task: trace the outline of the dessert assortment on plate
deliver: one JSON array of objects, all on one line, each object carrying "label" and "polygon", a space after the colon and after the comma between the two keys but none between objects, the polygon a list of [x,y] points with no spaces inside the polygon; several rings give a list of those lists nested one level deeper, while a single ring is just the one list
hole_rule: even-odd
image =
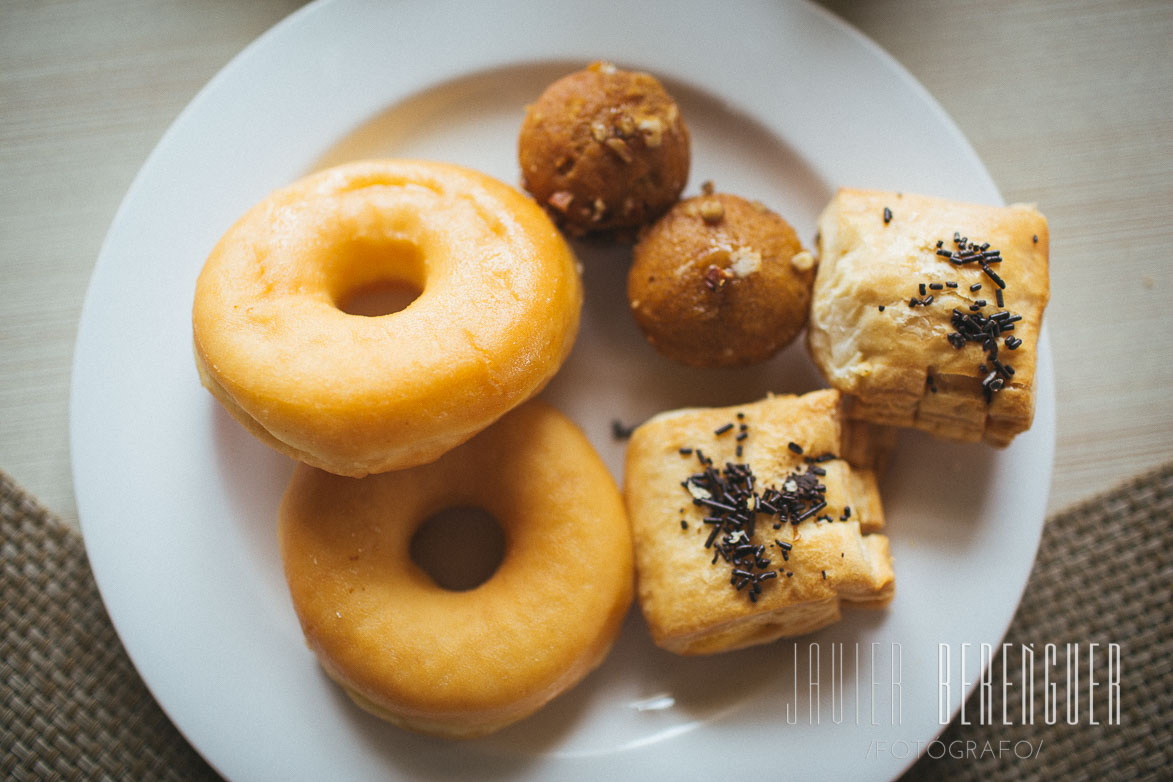
[{"label": "dessert assortment on plate", "polygon": [[[654,77],[598,62],[551,84],[525,112],[517,142],[523,192],[484,174],[447,163],[368,159],[328,169],[274,192],[232,226],[213,250],[197,282],[193,312],[195,356],[202,382],[227,411],[263,442],[299,462],[278,513],[280,548],[293,606],[319,663],[359,706],[404,728],[447,737],[483,736],[529,715],[601,664],[636,596],[654,643],[680,655],[714,654],[814,631],[838,620],[842,604],[878,609],[892,600],[895,582],[878,479],[898,426],[1003,447],[1032,424],[1036,346],[1049,291],[1047,221],[1030,206],[976,206],[904,193],[840,190],[819,217],[813,253],[786,221],[763,204],[704,185],[699,195],[681,199],[690,166],[689,132],[677,104]],[[831,388],[745,400],[728,407],[666,410],[633,429],[621,491],[583,433],[561,413],[534,398],[563,364],[576,337],[583,297],[577,261],[564,235],[631,246],[627,293],[633,324],[664,357],[702,370],[764,362],[807,330],[808,350]],[[416,532],[439,514],[462,507],[487,511],[504,532],[504,554],[485,581],[468,589],[446,586],[413,554]],[[349,303],[380,285],[408,291],[399,305],[370,313]]]}]

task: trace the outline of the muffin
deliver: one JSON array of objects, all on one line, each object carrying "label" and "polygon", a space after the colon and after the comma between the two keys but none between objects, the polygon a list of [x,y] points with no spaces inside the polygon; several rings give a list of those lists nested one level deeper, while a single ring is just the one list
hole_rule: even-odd
[{"label": "muffin", "polygon": [[591,233],[627,234],[661,215],[678,200],[687,180],[690,162],[690,136],[676,103],[656,78],[646,73],[626,71],[602,61],[554,81],[526,111],[518,139],[522,184],[565,232],[576,237]]},{"label": "muffin", "polygon": [[708,183],[701,195],[681,201],[647,230],[635,246],[628,278],[628,300],[633,317],[657,352],[692,367],[723,367],[753,364],[769,358],[796,338],[806,322],[815,270],[813,256],[804,250],[793,228],[783,218],[760,204],[735,195],[713,192]]}]

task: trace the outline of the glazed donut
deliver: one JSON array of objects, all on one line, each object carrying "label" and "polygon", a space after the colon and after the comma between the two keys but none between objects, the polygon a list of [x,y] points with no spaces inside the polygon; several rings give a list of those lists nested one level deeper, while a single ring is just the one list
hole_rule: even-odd
[{"label": "glazed donut", "polygon": [[[531,198],[484,174],[450,164],[402,160],[369,160],[323,170],[269,195],[240,219],[215,246],[197,280],[193,310],[194,348],[201,381],[232,415],[262,441],[297,460],[334,473],[356,477],[426,463],[464,441],[542,389],[568,355],[577,333],[583,293],[574,255],[553,224]],[[347,298],[376,284],[400,283],[420,293],[401,311],[370,317],[343,311]]]},{"label": "glazed donut", "polygon": [[[406,729],[453,738],[482,736],[531,714],[600,664],[611,646],[633,597],[634,567],[627,516],[616,483],[582,432],[554,408],[536,399],[516,409],[477,436],[428,465],[354,480],[298,465],[279,508],[279,539],[284,568],[294,607],[307,641],[326,672],[363,708]],[[467,592],[440,588],[410,556],[410,541],[422,522],[447,508],[483,508],[499,522],[507,539],[504,558],[489,579]]]}]

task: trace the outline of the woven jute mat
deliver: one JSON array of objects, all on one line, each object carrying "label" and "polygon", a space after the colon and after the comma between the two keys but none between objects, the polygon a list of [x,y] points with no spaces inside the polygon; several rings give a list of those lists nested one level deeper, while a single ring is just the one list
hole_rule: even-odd
[{"label": "woven jute mat", "polygon": [[[966,704],[973,725],[953,724],[931,745],[903,780],[1170,779],[1173,764],[1173,470],[1173,463],[1050,518],[1024,599],[1005,640],[1012,652],[992,664],[993,720],[980,720],[979,691]],[[214,780],[218,777],[173,727],[136,673],[111,626],[89,568],[82,540],[0,472],[0,523],[2,527],[2,646],[0,650],[0,771],[5,779]],[[1060,681],[1054,694],[1043,688],[1046,645],[1054,645],[1059,660],[1050,667],[1064,671],[1066,647],[1078,645],[1084,667],[1089,649],[1102,655],[1096,666],[1104,680],[1110,644],[1117,646],[1119,724],[1108,724],[1107,687],[1101,685],[1092,720],[1086,710],[1073,726],[1066,721],[1066,682]],[[1007,700],[1004,726],[1001,679],[1023,682],[1021,647],[1034,648],[1035,698],[1024,713],[1017,688]],[[1058,711],[1048,725],[1046,698]]]}]

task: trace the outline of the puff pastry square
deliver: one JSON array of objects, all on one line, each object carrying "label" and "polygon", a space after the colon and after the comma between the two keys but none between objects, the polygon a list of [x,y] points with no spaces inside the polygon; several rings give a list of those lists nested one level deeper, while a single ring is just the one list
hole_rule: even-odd
[{"label": "puff pastry square", "polygon": [[818,219],[819,265],[813,292],[807,342],[812,356],[831,386],[851,396],[848,415],[883,424],[921,429],[944,438],[1003,446],[1031,426],[1034,414],[1038,337],[1049,296],[1048,226],[1045,217],[1031,205],[981,206],[904,193],[840,189]]},{"label": "puff pastry square", "polygon": [[885,521],[873,470],[849,463],[841,454],[850,452],[866,462],[872,458],[870,443],[883,442],[859,426],[844,426],[839,392],[829,389],[798,396],[774,396],[738,407],[681,409],[656,416],[635,429],[628,446],[624,494],[633,530],[639,603],[655,644],[683,655],[712,654],[811,632],[839,620],[841,603],[877,608],[890,602],[895,584],[887,537],[876,533]]}]

